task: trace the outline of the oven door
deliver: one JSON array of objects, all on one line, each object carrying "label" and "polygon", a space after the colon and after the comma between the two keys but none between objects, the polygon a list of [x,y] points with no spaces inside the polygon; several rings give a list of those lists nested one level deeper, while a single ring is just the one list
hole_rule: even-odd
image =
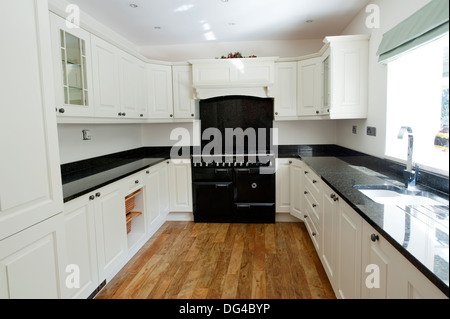
[{"label": "oven door", "polygon": [[194,221],[197,222],[231,222],[233,218],[233,187],[232,182],[193,182],[193,199]]},{"label": "oven door", "polygon": [[275,174],[259,174],[259,168],[240,168],[234,170],[235,188],[234,201],[242,203],[275,203]]}]

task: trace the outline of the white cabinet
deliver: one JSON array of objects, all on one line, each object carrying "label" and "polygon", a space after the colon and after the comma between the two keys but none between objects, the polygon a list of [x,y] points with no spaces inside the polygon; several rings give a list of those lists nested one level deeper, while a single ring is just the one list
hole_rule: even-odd
[{"label": "white cabinet", "polygon": [[290,166],[290,214],[298,219],[303,220],[304,216],[303,214],[304,208],[304,198],[303,194],[304,190],[303,164],[303,163],[300,159],[292,159],[292,163]]},{"label": "white cabinet", "polygon": [[298,84],[297,88],[298,90],[297,95],[298,99],[297,104],[298,107],[297,112],[298,116],[312,116],[321,115],[322,111],[321,100],[321,78],[321,58],[312,58],[298,62]]},{"label": "white cabinet", "polygon": [[173,78],[173,97],[174,119],[194,119],[196,115],[195,102],[193,94],[192,79],[192,66],[172,66]]},{"label": "white cabinet", "polygon": [[174,160],[170,162],[169,167],[169,192],[170,208],[170,212],[193,212],[192,201],[192,187],[191,164],[189,159],[182,159],[180,160]]},{"label": "white cabinet", "polygon": [[345,299],[357,299],[361,297],[360,285],[361,279],[361,251],[362,229],[362,218],[346,203],[342,199],[339,202],[339,210],[337,248],[338,253],[337,264],[337,273],[335,290],[340,298]]},{"label": "white cabinet", "polygon": [[66,20],[50,12],[52,38],[53,56],[55,80],[57,116],[93,116],[94,112],[93,103],[93,92],[91,60],[91,45],[90,34],[86,31],[80,28],[68,28],[66,25]]},{"label": "white cabinet", "polygon": [[119,184],[115,183],[98,190],[95,194],[94,209],[96,236],[97,255],[99,274],[99,280],[102,281],[112,275],[117,269],[126,257],[127,251],[127,239],[125,215],[125,203],[123,190]]},{"label": "white cabinet", "polygon": [[92,49],[94,92],[95,114],[98,117],[119,117],[121,113],[120,86],[119,71],[119,50],[111,44],[91,34]]},{"label": "white cabinet", "polygon": [[323,207],[322,230],[322,253],[321,257],[324,268],[333,287],[336,287],[336,279],[337,259],[339,255],[338,244],[338,235],[339,205],[339,198],[333,190],[324,183],[322,184],[323,196]]},{"label": "white cabinet", "polygon": [[292,160],[290,159],[280,158],[276,160],[276,213],[290,213],[291,202],[290,197],[290,167]]},{"label": "white cabinet", "polygon": [[363,118],[367,118],[368,96],[368,75],[369,53],[369,35],[359,35],[355,36],[347,36],[327,37],[324,41],[330,46],[322,56],[322,107],[329,115],[331,119],[340,119]]},{"label": "white cabinet", "polygon": [[146,118],[148,110],[148,99],[147,92],[148,88],[147,81],[148,83],[146,65],[137,58],[123,51],[111,44],[93,35],[92,36],[93,77],[94,85],[95,114],[97,117],[120,118]]},{"label": "white cabinet", "polygon": [[275,65],[275,73],[274,96],[275,97],[274,104],[275,116],[276,118],[289,117],[293,117],[297,116],[297,62],[277,62]]},{"label": "white cabinet", "polygon": [[65,282],[65,265],[66,267],[64,240],[63,236],[64,230],[62,213],[0,241],[0,299],[50,299],[63,298],[62,289]]},{"label": "white cabinet", "polygon": [[172,71],[171,66],[150,64],[147,65],[148,79],[148,117],[154,119],[171,119],[174,117],[173,110],[172,83]]},{"label": "white cabinet", "polygon": [[421,299],[425,298],[434,299],[447,299],[447,297],[401,254],[383,237],[372,227],[368,223],[364,223],[363,227],[362,250],[362,266],[361,289],[361,297],[367,299]]},{"label": "white cabinet", "polygon": [[97,264],[97,252],[95,232],[94,206],[95,192],[78,198],[74,200],[67,202],[64,207],[64,215],[65,237],[66,246],[64,247],[67,254],[67,263],[71,265],[77,265],[79,272],[79,288],[75,287],[65,287],[65,298],[87,298],[99,285],[99,280]]},{"label": "white cabinet", "polygon": [[154,232],[166,217],[169,210],[168,166],[168,163],[164,162],[154,166],[146,170],[145,184],[146,184],[145,188],[147,213],[147,218],[148,228],[150,233]]},{"label": "white cabinet", "polygon": [[0,82],[0,94],[2,101],[0,109],[0,147],[2,154],[0,169],[0,240],[12,235],[43,220],[62,212],[63,208],[59,156],[55,110],[55,97],[52,55],[48,9],[46,1],[0,1],[0,18],[2,22],[0,33],[3,48],[9,48],[2,51]]}]

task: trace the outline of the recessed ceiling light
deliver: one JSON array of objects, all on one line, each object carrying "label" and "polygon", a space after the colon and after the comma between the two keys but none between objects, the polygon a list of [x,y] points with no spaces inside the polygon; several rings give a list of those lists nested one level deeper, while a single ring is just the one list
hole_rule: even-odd
[{"label": "recessed ceiling light", "polygon": [[234,26],[238,24],[234,22],[233,22],[228,23],[229,26]]},{"label": "recessed ceiling light", "polygon": [[128,5],[132,8],[138,8],[138,5],[133,3],[132,3]]},{"label": "recessed ceiling light", "polygon": [[313,23],[315,21],[313,20],[306,20],[306,23]]},{"label": "recessed ceiling light", "polygon": [[160,30],[163,28],[159,26],[155,26],[154,29],[156,30]]}]

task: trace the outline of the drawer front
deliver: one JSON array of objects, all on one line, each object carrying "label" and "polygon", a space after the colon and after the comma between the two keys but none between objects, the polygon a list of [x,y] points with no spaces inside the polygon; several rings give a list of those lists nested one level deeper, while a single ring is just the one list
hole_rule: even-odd
[{"label": "drawer front", "polygon": [[235,219],[234,217],[235,222],[266,223],[275,223],[275,203],[269,204],[254,204],[240,203],[236,203],[235,206]]},{"label": "drawer front", "polygon": [[129,191],[133,191],[139,188],[143,187],[144,183],[144,174],[142,173],[138,173],[126,179],[126,181],[128,188]]},{"label": "drawer front", "polygon": [[208,182],[206,181],[223,182],[232,181],[232,173],[233,169],[231,168],[216,168],[212,167],[210,168],[194,168],[192,172],[192,177],[194,182]]}]

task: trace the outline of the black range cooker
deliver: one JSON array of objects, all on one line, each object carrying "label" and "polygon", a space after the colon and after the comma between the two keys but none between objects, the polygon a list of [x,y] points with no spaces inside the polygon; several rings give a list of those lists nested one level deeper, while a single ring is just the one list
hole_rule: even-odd
[{"label": "black range cooker", "polygon": [[255,160],[247,155],[233,155],[218,159],[218,157],[204,158],[193,156],[192,163],[193,197],[194,222],[225,222],[248,223],[275,223],[275,177],[274,170],[276,158],[272,155],[265,155]]}]

